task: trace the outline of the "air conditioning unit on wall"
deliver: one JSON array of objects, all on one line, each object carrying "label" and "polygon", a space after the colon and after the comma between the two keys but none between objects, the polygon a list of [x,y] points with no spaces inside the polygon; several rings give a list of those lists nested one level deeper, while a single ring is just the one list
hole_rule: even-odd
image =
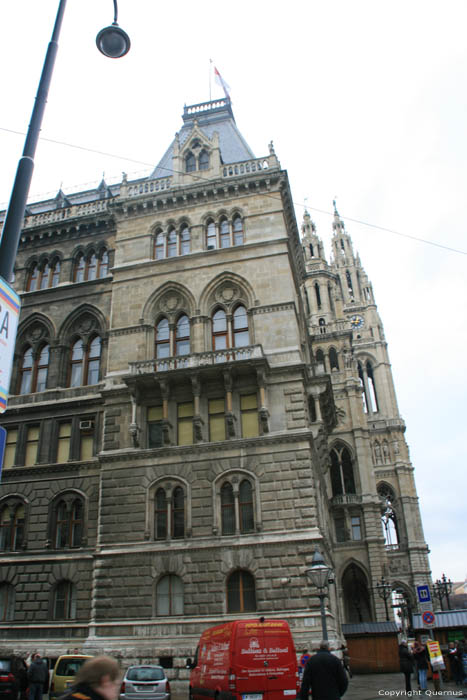
[{"label": "air conditioning unit on wall", "polygon": [[94,421],[92,420],[81,420],[79,423],[79,429],[84,432],[87,431],[92,431],[94,428]]}]

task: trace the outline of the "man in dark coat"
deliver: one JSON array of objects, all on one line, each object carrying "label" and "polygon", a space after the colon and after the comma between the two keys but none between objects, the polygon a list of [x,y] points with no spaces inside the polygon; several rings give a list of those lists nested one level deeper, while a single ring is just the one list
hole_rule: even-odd
[{"label": "man in dark coat", "polygon": [[33,656],[33,660],[27,672],[29,687],[29,700],[42,700],[44,685],[48,678],[48,669],[46,664],[38,653]]},{"label": "man in dark coat", "polygon": [[119,693],[121,678],[121,672],[117,661],[111,657],[99,656],[90,659],[83,664],[77,673],[75,685],[67,692],[61,696],[60,700],[117,700]]},{"label": "man in dark coat", "polygon": [[413,671],[414,663],[413,657],[410,651],[406,640],[402,640],[399,646],[399,651],[400,669],[405,677],[406,691],[407,693],[411,692],[411,675]]},{"label": "man in dark coat", "polygon": [[329,651],[329,643],[326,641],[322,641],[318,652],[308,660],[305,667],[299,696],[299,700],[308,700],[309,689],[311,689],[313,700],[340,700],[342,695],[346,692],[348,685],[348,678],[346,673],[340,660]]}]

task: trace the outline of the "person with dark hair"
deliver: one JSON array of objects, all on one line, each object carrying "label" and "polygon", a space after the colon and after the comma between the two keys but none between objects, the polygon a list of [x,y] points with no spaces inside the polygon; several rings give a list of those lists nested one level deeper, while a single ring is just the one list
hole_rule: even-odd
[{"label": "person with dark hair", "polygon": [[421,691],[427,691],[427,676],[429,665],[429,656],[426,648],[419,640],[415,640],[413,647],[413,657],[416,665],[419,687]]},{"label": "person with dark hair", "polygon": [[308,700],[309,691],[311,690],[313,700],[340,700],[347,690],[348,684],[348,677],[340,660],[330,652],[328,641],[323,640],[320,644],[318,652],[311,657],[306,663],[300,690],[298,700]]},{"label": "person with dark hair", "polygon": [[121,675],[121,671],[118,663],[115,659],[105,656],[97,656],[90,659],[84,663],[78,671],[75,683],[70,691],[61,696],[61,700],[117,700],[120,685]]},{"label": "person with dark hair", "polygon": [[44,685],[48,678],[48,670],[47,666],[44,662],[39,653],[35,653],[31,664],[27,672],[29,692],[29,700],[42,700]]},{"label": "person with dark hair", "polygon": [[413,671],[414,664],[413,657],[408,647],[406,640],[402,640],[399,646],[399,651],[400,669],[405,676],[406,692],[411,692],[411,675]]}]

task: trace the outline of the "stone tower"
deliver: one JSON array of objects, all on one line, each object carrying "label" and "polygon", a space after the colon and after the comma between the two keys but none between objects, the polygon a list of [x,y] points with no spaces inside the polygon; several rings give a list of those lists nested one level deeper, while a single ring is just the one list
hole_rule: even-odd
[{"label": "stone tower", "polygon": [[264,615],[288,619],[299,649],[321,638],[320,607],[305,573],[318,549],[335,571],[335,585],[330,584],[326,615],[331,640],[342,640],[342,622],[385,619],[374,585],[383,574],[410,597],[413,583],[427,578],[428,567],[411,467],[399,417],[382,328],[369,283],[336,211],[331,264],[307,214],[301,241],[287,177],[270,142],[267,155],[256,159],[237,127],[229,99],[185,107],[181,129],[150,176],[109,186],[103,180],[95,190],[64,194],[28,206],[15,268],[15,287],[23,300],[8,408],[1,421],[9,433],[0,496],[2,566],[0,584],[0,634],[4,647],[27,650],[31,645],[50,657],[72,648],[120,653],[128,660],[160,660],[178,678],[186,677],[185,662],[206,626],[237,617]]}]

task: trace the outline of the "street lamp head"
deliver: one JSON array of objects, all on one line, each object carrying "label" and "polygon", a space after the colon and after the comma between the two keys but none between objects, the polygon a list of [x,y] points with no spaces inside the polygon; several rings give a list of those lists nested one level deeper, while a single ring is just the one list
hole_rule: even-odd
[{"label": "street lamp head", "polygon": [[130,40],[125,31],[120,28],[115,21],[111,26],[106,27],[99,32],[96,38],[96,44],[100,52],[106,56],[112,58],[120,58],[127,54],[130,48],[131,44]]},{"label": "street lamp head", "polygon": [[332,571],[331,567],[327,566],[321,553],[317,549],[313,555],[311,568],[306,570],[306,574],[314,585],[319,589],[323,589],[327,586],[329,577]]}]

